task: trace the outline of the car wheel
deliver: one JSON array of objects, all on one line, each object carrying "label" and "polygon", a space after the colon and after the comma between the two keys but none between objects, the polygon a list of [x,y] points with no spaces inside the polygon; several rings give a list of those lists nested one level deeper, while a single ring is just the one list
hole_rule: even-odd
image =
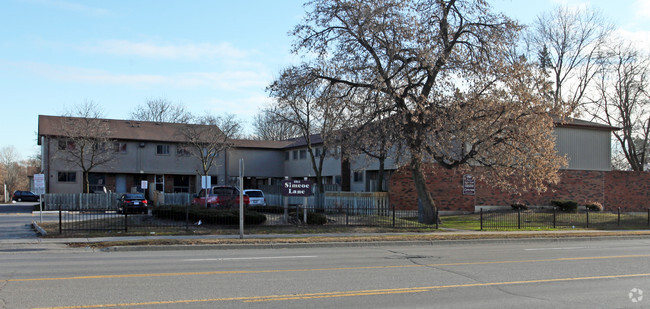
[{"label": "car wheel", "polygon": [[22,198],[18,198],[17,200],[18,202],[22,202]]}]

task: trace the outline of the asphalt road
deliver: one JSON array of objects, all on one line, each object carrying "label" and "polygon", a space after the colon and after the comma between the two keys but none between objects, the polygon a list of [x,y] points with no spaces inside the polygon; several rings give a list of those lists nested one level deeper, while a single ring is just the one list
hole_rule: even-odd
[{"label": "asphalt road", "polygon": [[30,238],[35,239],[36,235],[31,228],[30,224],[32,220],[38,220],[38,218],[32,216],[32,211],[35,203],[27,202],[20,202],[22,203],[4,204],[0,204],[0,240],[7,239],[28,239]]},{"label": "asphalt road", "polygon": [[557,308],[647,308],[650,303],[639,291],[650,293],[650,239],[630,240],[566,241],[506,241],[496,244],[472,242],[466,245],[446,245],[355,248],[205,250],[130,252],[94,252],[88,248],[53,251],[0,251],[0,308],[94,308],[117,307],[140,308]]}]

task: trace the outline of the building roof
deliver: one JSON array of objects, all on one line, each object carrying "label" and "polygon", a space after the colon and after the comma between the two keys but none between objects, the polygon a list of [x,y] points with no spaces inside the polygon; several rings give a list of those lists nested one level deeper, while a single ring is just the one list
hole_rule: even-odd
[{"label": "building roof", "polygon": [[[187,140],[179,133],[179,129],[183,126],[201,126],[193,124],[166,123],[128,120],[100,119],[109,126],[111,139],[145,141],[176,142],[183,142]],[[38,136],[62,136],[63,120],[74,121],[82,119],[80,118],[72,117],[56,116],[39,115]]]},{"label": "building roof", "polygon": [[[181,143],[186,141],[184,137],[178,133],[181,126],[202,126],[200,125],[127,120],[105,119],[101,119],[110,127],[111,139],[141,141],[152,141]],[[305,137],[298,137],[280,141],[257,140],[239,139],[231,139],[235,148],[282,149],[305,147],[307,144]],[[38,136],[61,136],[62,121],[65,119],[75,120],[80,118],[71,117],[39,115]],[[611,131],[621,129],[613,126],[572,118],[567,118],[563,120],[555,120],[555,125],[559,127],[588,128],[587,129],[607,130]],[[310,136],[313,145],[323,144],[323,140],[320,134],[314,134]],[[40,146],[40,137],[38,143]]]},{"label": "building roof", "polygon": [[621,128],[589,121],[573,118],[567,118],[562,120],[556,119],[554,120],[556,127],[564,127],[585,128],[603,130],[613,131],[622,129]]}]

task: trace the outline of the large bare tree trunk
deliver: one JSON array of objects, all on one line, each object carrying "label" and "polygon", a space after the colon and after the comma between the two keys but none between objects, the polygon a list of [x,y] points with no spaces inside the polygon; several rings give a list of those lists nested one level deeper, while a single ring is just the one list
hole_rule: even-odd
[{"label": "large bare tree trunk", "polygon": [[427,224],[434,224],[440,221],[439,220],[436,215],[437,211],[433,198],[428,190],[426,186],[426,177],[424,173],[421,160],[419,157],[416,156],[411,159],[411,168],[416,189],[418,196],[419,201],[422,203],[423,213],[422,223]]}]

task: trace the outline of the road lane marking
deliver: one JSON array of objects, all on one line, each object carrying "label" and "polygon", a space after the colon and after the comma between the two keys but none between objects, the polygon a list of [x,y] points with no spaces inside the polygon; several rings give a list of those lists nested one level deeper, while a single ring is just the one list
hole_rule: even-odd
[{"label": "road lane marking", "polygon": [[259,260],[280,259],[290,259],[311,258],[315,258],[318,256],[276,256],[274,257],[251,257],[229,258],[215,258],[193,259],[184,259],[183,261],[189,262],[200,261],[219,261],[240,260]]},{"label": "road lane marking", "polygon": [[577,277],[511,281],[445,285],[405,288],[347,291],[278,295],[242,297],[179,300],[167,301],[134,302],[130,303],[106,304],[69,306],[34,308],[35,309],[70,309],[93,308],[119,307],[157,305],[184,304],[206,302],[223,302],[227,301],[258,302],[316,299],[342,297],[371,296],[397,294],[430,292],[435,290],[459,288],[484,287],[511,285],[531,284],[538,283],[548,283],[610,279],[650,277],[650,273],[642,273],[638,274],[605,275],[599,276]]},{"label": "road lane marking", "polygon": [[557,247],[555,248],[534,248],[524,249],[524,251],[538,251],[555,250],[569,250],[582,249],[586,249],[590,247]]},{"label": "road lane marking", "polygon": [[361,270],[378,269],[401,268],[435,267],[454,266],[479,265],[487,265],[517,263],[528,263],[551,262],[614,259],[633,258],[650,257],[650,254],[632,255],[608,256],[563,258],[545,259],[517,260],[503,261],[468,262],[429,264],[388,265],[378,266],[370,266],[348,267],[301,269],[260,270],[244,270],[222,271],[200,272],[159,273],[143,274],[98,275],[92,276],[82,276],[49,278],[35,278],[13,279],[8,279],[3,281],[10,282],[46,281],[69,280],[100,279],[127,278],[161,277],[178,276],[217,275],[240,274],[275,273],[292,272],[332,271],[349,270]]}]

